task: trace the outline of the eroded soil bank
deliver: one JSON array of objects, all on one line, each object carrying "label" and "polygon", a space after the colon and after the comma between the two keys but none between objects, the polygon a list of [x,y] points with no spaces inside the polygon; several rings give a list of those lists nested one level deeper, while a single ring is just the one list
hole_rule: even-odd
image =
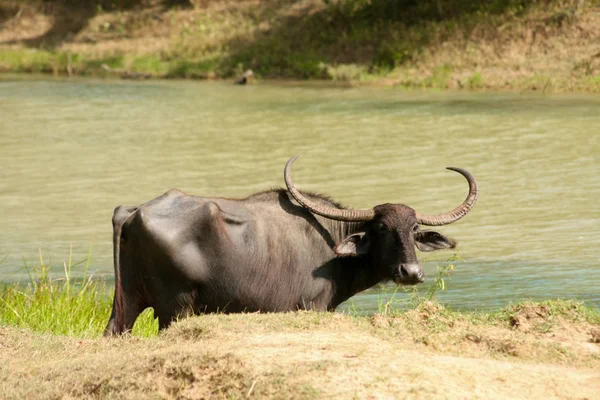
[{"label": "eroded soil bank", "polygon": [[432,303],[425,303],[414,310],[395,315],[377,315],[367,318],[339,314],[306,312],[279,314],[213,315],[192,318],[179,322],[156,338],[87,339],[39,334],[13,328],[0,328],[0,388],[4,398],[175,398],[190,399],[213,398],[361,398],[384,399],[412,398],[549,399],[595,399],[600,391],[600,326],[595,318],[583,315],[570,303],[558,310],[551,305],[530,304],[517,307],[494,317],[452,313]]}]

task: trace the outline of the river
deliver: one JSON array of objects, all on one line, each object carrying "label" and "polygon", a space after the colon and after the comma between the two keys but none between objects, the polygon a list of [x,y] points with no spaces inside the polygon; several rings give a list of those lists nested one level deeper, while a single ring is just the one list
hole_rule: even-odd
[{"label": "river", "polygon": [[[459,174],[444,169],[450,165],[470,170],[480,184],[479,202],[467,217],[438,231],[458,240],[459,260],[438,299],[455,309],[494,309],[520,299],[578,298],[595,307],[600,306],[600,96],[581,95],[404,91],[399,89],[338,87],[305,83],[260,83],[243,87],[221,82],[158,81],[139,82],[83,79],[56,79],[0,75],[0,203],[1,209],[0,248],[0,282],[28,279],[25,264],[37,265],[40,251],[60,276],[72,245],[74,261],[84,260],[93,245],[90,271],[99,277],[112,277],[111,219],[114,206],[141,204],[173,187],[200,196],[244,197],[256,191],[283,186],[283,166],[291,155],[301,154],[294,167],[294,181],[300,188],[325,193],[344,204],[360,209],[387,202],[402,202],[426,214],[447,211],[459,204],[467,194],[467,183]],[[376,309],[385,297],[379,288],[356,296],[351,306],[367,311]],[[438,266],[454,255],[452,251],[417,254],[424,263],[430,284]]]}]

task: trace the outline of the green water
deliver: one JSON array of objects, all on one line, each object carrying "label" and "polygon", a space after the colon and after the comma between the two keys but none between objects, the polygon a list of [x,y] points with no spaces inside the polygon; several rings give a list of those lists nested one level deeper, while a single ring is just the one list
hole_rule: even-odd
[{"label": "green water", "polygon": [[[345,88],[310,85],[262,83],[245,87],[209,82],[141,82],[86,80],[19,79],[0,75],[0,259],[0,281],[11,281],[27,277],[23,259],[34,265],[39,258],[39,248],[60,274],[72,244],[74,261],[84,259],[93,242],[91,269],[99,277],[112,277],[111,217],[114,206],[140,204],[174,187],[195,195],[241,197],[283,184],[283,167],[290,155],[301,154],[294,167],[294,180],[300,188],[325,193],[345,204],[361,209],[385,202],[401,202],[425,213],[445,212],[463,201],[468,189],[463,177],[444,168],[448,165],[469,169],[479,181],[480,197],[475,209],[461,221],[438,230],[458,240],[460,260],[440,299],[454,308],[491,309],[522,298],[578,298],[600,308],[600,97],[577,95],[527,95],[500,93],[445,93],[411,92],[378,88]],[[452,256],[452,252],[418,253],[430,278],[435,272],[436,261]],[[373,290],[354,298],[358,308],[374,309],[382,296]]]}]

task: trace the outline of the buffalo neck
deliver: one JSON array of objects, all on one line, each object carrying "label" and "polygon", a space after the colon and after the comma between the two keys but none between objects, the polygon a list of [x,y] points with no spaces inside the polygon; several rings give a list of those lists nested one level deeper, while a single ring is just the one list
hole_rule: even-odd
[{"label": "buffalo neck", "polygon": [[330,234],[335,244],[336,245],[340,244],[343,240],[349,236],[358,232],[364,231],[365,227],[365,222],[350,222],[327,219],[319,217],[319,221],[325,228]]},{"label": "buffalo neck", "polygon": [[[370,254],[360,256],[352,257],[337,257],[334,262],[335,266],[331,271],[331,279],[335,287],[335,293],[330,304],[330,308],[334,308],[341,303],[356,294],[367,289],[386,279],[384,274],[376,268],[373,264]],[[319,218],[319,221],[330,234],[333,241],[337,245],[348,236],[365,230],[365,222],[350,222],[331,220],[327,220]]]}]

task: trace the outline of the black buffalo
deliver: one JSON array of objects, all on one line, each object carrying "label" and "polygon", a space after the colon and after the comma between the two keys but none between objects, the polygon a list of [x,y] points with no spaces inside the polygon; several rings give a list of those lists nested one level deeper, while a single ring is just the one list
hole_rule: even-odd
[{"label": "black buffalo", "polygon": [[403,204],[383,204],[367,210],[349,210],[321,195],[300,192],[291,181],[290,169],[297,156],[287,162],[284,173],[287,190],[279,189],[255,194],[245,199],[208,198],[189,195],[177,190],[172,190],[138,207],[117,206],[113,217],[114,239],[115,291],[112,314],[105,331],[106,336],[130,331],[139,313],[148,307],[153,307],[161,330],[177,318],[193,314],[216,312],[278,312],[302,309],[331,310],[355,294],[383,281],[392,280],[398,284],[416,284],[424,281],[424,273],[416,257],[415,248],[426,251],[455,247],[455,241],[437,232],[420,230],[419,225],[444,225],[454,222],[468,213],[477,200],[477,185],[471,173],[458,168],[448,168],[463,175],[467,179],[470,190],[464,202],[453,211],[439,215],[424,215]]}]

